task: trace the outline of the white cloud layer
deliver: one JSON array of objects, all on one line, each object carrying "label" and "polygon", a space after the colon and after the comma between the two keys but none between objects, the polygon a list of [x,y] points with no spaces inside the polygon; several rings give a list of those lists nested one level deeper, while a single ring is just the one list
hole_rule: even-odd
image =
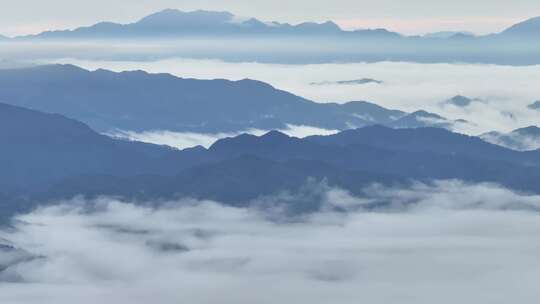
[{"label": "white cloud layer", "polygon": [[[399,109],[411,112],[420,109],[431,111],[452,119],[465,119],[475,123],[460,131],[475,135],[491,131],[507,132],[522,127],[539,124],[539,112],[526,108],[534,101],[540,99],[540,87],[536,85],[535,79],[540,79],[540,66],[508,66],[461,64],[427,64],[382,62],[382,63],[360,63],[297,65],[262,64],[258,63],[231,63],[214,60],[199,60],[179,59],[145,62],[107,61],[87,61],[67,59],[54,62],[72,63],[91,69],[103,68],[119,71],[141,69],[150,72],[167,72],[181,77],[206,79],[223,78],[236,80],[246,78],[251,78],[267,82],[277,87],[319,102],[344,102],[354,100],[364,100],[371,101],[386,107]],[[314,86],[309,83],[369,78],[385,81],[383,84],[347,85],[336,85]],[[462,108],[441,103],[458,94],[473,98],[480,98],[486,102],[474,102],[470,106]]]},{"label": "white cloud layer", "polygon": [[[340,189],[327,189],[322,199],[325,207],[320,211],[292,221],[269,221],[266,213],[253,209],[237,209],[212,202],[178,201],[158,209],[154,209],[105,198],[95,202],[91,212],[76,200],[18,217],[13,229],[1,231],[0,238],[8,239],[17,247],[39,257],[30,262],[20,263],[5,271],[20,282],[0,283],[0,303],[146,303],[290,303],[352,303],[536,303],[540,292],[536,283],[540,273],[538,237],[540,233],[540,197],[516,193],[493,185],[469,185],[456,181],[441,181],[431,185],[419,184],[406,189],[370,187],[365,198],[357,198]],[[382,199],[392,204],[384,208],[367,211],[366,206]],[[349,210],[346,214],[331,211],[336,205]],[[284,201],[277,195],[276,202]]]}]

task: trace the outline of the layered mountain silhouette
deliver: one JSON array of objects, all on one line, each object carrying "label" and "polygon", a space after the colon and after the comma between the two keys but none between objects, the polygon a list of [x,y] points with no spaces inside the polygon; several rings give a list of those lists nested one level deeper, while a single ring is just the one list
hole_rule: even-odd
[{"label": "layered mountain silhouette", "polygon": [[[306,22],[295,25],[273,21],[267,22],[252,18],[243,18],[226,11],[210,11],[200,10],[187,12],[174,9],[166,9],[147,16],[133,23],[121,24],[110,22],[103,22],[87,27],[82,27],[72,30],[64,30],[48,31],[35,35],[25,36],[17,38],[54,38],[59,39],[86,38],[94,38],[98,39],[111,37],[120,38],[151,38],[173,36],[205,35],[209,36],[232,35],[286,35],[301,36],[306,35],[341,36],[359,38],[379,38],[383,39],[402,38],[409,38],[403,35],[383,29],[373,29],[346,31],[340,28],[336,23],[329,21],[322,23]],[[499,36],[517,38],[533,38],[540,33],[540,16],[516,24],[498,34],[489,35],[484,37]],[[460,39],[465,37],[474,38],[483,36],[475,36],[468,32],[449,31],[429,34],[422,36],[425,40],[434,39]],[[411,38],[419,38],[417,35]]]},{"label": "layered mountain silhouette", "polygon": [[112,130],[147,131],[161,130],[204,133],[239,132],[250,129],[286,129],[288,125],[303,125],[332,130],[342,130],[376,124],[396,127],[450,126],[454,123],[434,114],[423,112],[408,114],[401,111],[387,109],[365,101],[355,101],[344,104],[328,103],[317,103],[275,88],[265,83],[248,79],[239,81],[182,79],[168,74],[151,74],[141,71],[117,73],[105,70],[89,71],[70,65],[52,65],[0,71],[0,101],[45,112],[61,114],[81,121],[100,132],[108,132]]},{"label": "layered mountain silhouette", "polygon": [[[261,197],[267,197],[287,191],[295,194],[310,182],[323,182],[330,187],[339,187],[361,196],[364,187],[373,183],[387,185],[402,184],[418,181],[430,182],[436,179],[458,179],[471,182],[495,182],[516,190],[540,193],[540,151],[519,152],[488,143],[478,138],[457,134],[438,128],[394,129],[382,126],[372,126],[343,132],[330,136],[319,136],[299,139],[274,131],[261,136],[244,135],[220,140],[208,149],[198,147],[182,151],[160,146],[112,139],[97,133],[84,124],[65,117],[2,104],[0,108],[0,139],[4,146],[0,161],[0,174],[2,215],[6,218],[15,213],[33,208],[38,203],[52,203],[79,195],[91,198],[104,195],[116,196],[136,201],[156,202],[185,197],[215,200],[238,207],[257,203]],[[304,212],[318,208],[315,200],[290,202],[293,212]]]},{"label": "layered mountain silhouette", "polygon": [[[537,37],[540,33],[540,17],[530,19],[512,26],[500,33],[480,36],[476,36],[461,32],[441,33],[423,36],[406,36],[383,29],[343,30],[333,22],[317,23],[309,22],[293,25],[286,23],[260,21],[253,18],[240,18],[228,12],[198,11],[186,12],[170,9],[149,15],[131,24],[103,22],[91,26],[68,30],[47,31],[40,34],[14,38],[13,41],[29,40],[33,41],[52,40],[128,40],[141,42],[151,40],[165,42],[166,49],[172,49],[167,43],[189,42],[187,47],[151,54],[155,57],[169,57],[220,58],[225,60],[291,63],[306,63],[354,61],[370,62],[379,61],[457,62],[491,63],[517,65],[536,64],[540,63],[540,42]],[[192,38],[204,38],[221,40],[236,39],[231,46],[238,45],[238,50],[232,52],[202,44],[196,43],[205,40]],[[128,51],[123,56],[130,58],[137,55]],[[189,50],[192,45],[197,45],[194,50]],[[115,59],[122,55],[115,52]],[[326,47],[320,48],[322,42]]]},{"label": "layered mountain silhouette", "polygon": [[486,141],[492,143],[496,144],[512,149],[521,151],[534,150],[540,149],[540,128],[536,126],[530,126],[523,128],[517,129],[509,133],[491,132],[483,134],[480,137]]},{"label": "layered mountain silhouette", "polygon": [[106,136],[97,133],[84,124],[56,114],[48,114],[29,110],[0,103],[0,139],[3,144],[0,159],[2,170],[0,181],[2,192],[23,192],[43,188],[61,180],[72,176],[97,173],[131,175],[146,172],[163,172],[165,167],[159,168],[153,160],[157,158],[164,157],[171,152],[171,148],[140,143],[114,140]]},{"label": "layered mountain silhouette", "polygon": [[452,129],[461,124],[469,124],[469,122],[462,120],[455,120],[453,121],[439,115],[421,110],[404,116],[394,121],[387,124],[386,125],[393,128],[413,128],[432,127],[448,129]]}]

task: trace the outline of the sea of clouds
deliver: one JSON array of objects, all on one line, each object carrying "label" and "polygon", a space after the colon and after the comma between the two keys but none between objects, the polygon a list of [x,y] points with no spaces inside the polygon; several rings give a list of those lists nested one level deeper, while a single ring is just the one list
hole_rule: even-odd
[{"label": "sea of clouds", "polygon": [[[281,208],[294,194],[264,198],[266,208],[259,208],[255,201],[250,209],[228,207],[217,202],[186,199],[168,202],[157,207],[139,205],[113,198],[103,198],[90,202],[75,199],[15,217],[11,227],[0,230],[0,242],[8,246],[0,250],[0,303],[288,303],[292,301],[302,303],[536,303],[540,292],[536,285],[540,272],[538,236],[540,232],[540,196],[514,192],[491,184],[468,184],[457,181],[439,181],[429,184],[419,183],[407,188],[387,188],[375,185],[365,189],[366,196],[356,197],[345,191],[314,183],[313,191],[322,191],[320,210],[307,214],[286,215]],[[268,208],[270,200],[276,208]]]}]

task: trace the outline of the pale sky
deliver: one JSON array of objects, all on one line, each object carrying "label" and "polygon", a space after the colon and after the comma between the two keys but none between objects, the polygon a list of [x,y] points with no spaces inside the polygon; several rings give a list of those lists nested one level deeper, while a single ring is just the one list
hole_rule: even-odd
[{"label": "pale sky", "polygon": [[49,29],[64,29],[93,24],[100,21],[111,21],[124,23],[133,22],[148,14],[167,8],[174,8],[182,10],[194,10],[199,9],[228,11],[243,17],[254,17],[267,21],[277,21],[295,23],[306,21],[321,21],[332,20],[346,28],[385,28],[407,34],[419,34],[429,32],[449,30],[466,30],[478,33],[486,33],[499,31],[512,24],[531,17],[540,16],[540,0],[534,0],[443,0],[298,0],[292,1],[270,0],[92,0],[0,0],[0,34],[9,35],[16,35],[34,33]]}]

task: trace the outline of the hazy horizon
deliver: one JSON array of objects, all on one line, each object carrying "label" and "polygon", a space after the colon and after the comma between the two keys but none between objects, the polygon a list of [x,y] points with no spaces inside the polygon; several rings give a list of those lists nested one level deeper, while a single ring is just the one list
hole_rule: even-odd
[{"label": "hazy horizon", "polygon": [[[125,0],[106,3],[102,0],[98,0],[91,3],[81,3],[77,1],[56,0],[36,3],[30,0],[24,0],[14,3],[4,4],[0,17],[0,34],[10,36],[34,34],[49,30],[72,29],[105,21],[124,23],[134,22],[149,14],[169,8],[185,11],[199,10],[228,11],[240,17],[253,17],[265,21],[276,21],[296,24],[308,21],[318,22],[333,21],[345,29],[382,28],[408,35],[414,35],[445,31],[466,31],[478,34],[485,34],[498,32],[518,22],[540,15],[540,2],[529,0],[518,1],[523,5],[515,5],[509,8],[504,5],[485,0],[472,2],[458,1],[447,3],[419,0],[409,1],[407,7],[390,0],[376,2],[344,0],[330,3],[323,1],[297,1],[288,4],[288,9],[284,11],[273,2],[264,0],[252,1],[239,0],[226,2],[209,0],[190,3],[169,0],[149,1],[138,1],[137,5]],[[463,10],[458,4],[466,5],[467,9]],[[103,5],[109,7],[106,11],[102,9]],[[304,9],[310,5],[309,13]],[[36,8],[28,11],[27,7]]]}]

